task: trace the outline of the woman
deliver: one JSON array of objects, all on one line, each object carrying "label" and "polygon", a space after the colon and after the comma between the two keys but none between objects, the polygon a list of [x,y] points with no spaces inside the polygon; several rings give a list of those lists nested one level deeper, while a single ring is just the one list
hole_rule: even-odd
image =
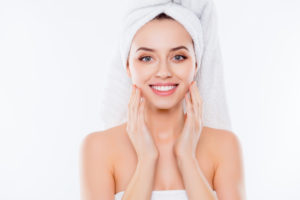
[{"label": "woman", "polygon": [[[204,126],[202,122],[202,98],[195,82],[197,71],[197,60],[195,54],[194,42],[190,35],[181,24],[166,14],[162,13],[142,26],[136,33],[132,41],[126,67],[127,74],[133,83],[132,90],[128,106],[127,122],[103,131],[91,133],[84,139],[82,147],[82,199],[86,200],[113,199],[133,200],[150,199],[172,199],[176,200],[193,199],[197,200],[218,199],[222,200],[245,199],[245,192],[241,148],[237,136],[231,131]],[[183,101],[185,99],[186,113],[184,113]]]}]

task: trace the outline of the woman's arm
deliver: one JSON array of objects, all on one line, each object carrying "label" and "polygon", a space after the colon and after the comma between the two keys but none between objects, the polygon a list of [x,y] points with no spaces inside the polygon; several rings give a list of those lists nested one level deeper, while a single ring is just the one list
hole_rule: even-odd
[{"label": "woman's arm", "polygon": [[183,177],[185,187],[189,196],[189,199],[193,200],[199,199],[203,199],[234,200],[246,200],[244,177],[242,156],[242,152],[240,143],[237,136],[233,133],[228,131],[215,129],[216,132],[215,135],[219,135],[214,140],[219,142],[214,143],[214,150],[217,163],[214,179],[213,181],[215,190],[217,194],[217,196],[213,193],[213,189],[209,185],[197,162],[196,158],[188,156],[178,158],[178,165]]},{"label": "woman's arm", "polygon": [[219,200],[246,200],[245,182],[244,173],[242,150],[240,142],[238,137],[232,132],[222,130],[217,134],[219,134],[219,138],[217,156],[218,161],[214,178],[214,187],[216,190]]},{"label": "woman's arm", "polygon": [[203,101],[200,94],[195,81],[193,81],[189,87],[190,97],[188,97],[188,94],[185,94],[185,100],[187,108],[187,114],[185,120],[184,126],[180,136],[175,143],[174,147],[174,151],[177,159],[178,166],[181,172],[189,200],[197,200],[202,199],[209,200],[213,200],[217,199],[213,191],[200,168],[196,158],[197,152],[197,147],[199,142],[200,136],[203,131],[203,120],[202,105]]},{"label": "woman's arm", "polygon": [[132,91],[128,106],[129,111],[127,116],[128,120],[126,130],[130,140],[136,152],[138,163],[134,174],[132,178],[123,195],[122,200],[150,200],[152,194],[152,190],[156,166],[159,155],[159,153],[144,119],[145,113],[145,98],[141,98],[142,96],[141,89],[134,85],[132,87]]},{"label": "woman's arm", "polygon": [[[113,146],[110,138],[108,132],[104,131],[104,132],[91,133],[84,138],[81,146],[80,157],[81,193],[81,200],[113,200],[115,192],[115,184],[113,174],[113,156],[110,150]],[[134,174],[126,190],[123,195],[122,200],[150,200],[152,192],[154,177],[158,156],[145,155],[138,159],[138,163]]]},{"label": "woman's arm", "polygon": [[184,156],[180,157],[177,157],[177,160],[178,166],[181,172],[186,190],[188,195],[189,200],[197,200],[201,199],[210,200],[215,200],[217,199],[213,191],[205,177],[200,167],[196,158],[191,156]]},{"label": "woman's arm", "polygon": [[89,134],[85,137],[81,145],[80,165],[81,191],[81,200],[113,200],[114,198],[115,186],[112,169],[112,155],[110,150],[112,147],[109,138],[108,134],[104,134],[107,132],[97,132]]},{"label": "woman's arm", "polygon": [[136,170],[122,198],[122,200],[150,200],[151,198],[154,179],[155,169],[156,169],[157,157],[149,158],[144,157],[144,158],[139,160],[137,165]]}]

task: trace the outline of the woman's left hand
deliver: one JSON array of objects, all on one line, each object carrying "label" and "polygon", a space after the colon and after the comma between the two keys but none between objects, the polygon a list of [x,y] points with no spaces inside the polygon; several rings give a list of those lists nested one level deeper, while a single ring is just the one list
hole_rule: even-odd
[{"label": "woman's left hand", "polygon": [[186,92],[185,96],[187,115],[182,132],[176,141],[174,145],[174,150],[176,157],[184,157],[188,156],[192,157],[196,157],[196,150],[199,139],[202,131],[203,125],[202,118],[203,120],[202,113],[202,99],[195,81],[193,81],[189,88],[191,98],[189,98]]}]

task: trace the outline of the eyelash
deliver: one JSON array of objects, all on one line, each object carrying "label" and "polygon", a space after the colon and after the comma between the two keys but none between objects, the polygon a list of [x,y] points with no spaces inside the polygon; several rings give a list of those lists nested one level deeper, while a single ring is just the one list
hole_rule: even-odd
[{"label": "eyelash", "polygon": [[[180,56],[184,58],[181,60],[184,60],[188,57],[181,55],[176,55],[173,57],[178,56]],[[142,56],[144,57],[140,57],[139,60],[142,61],[144,59],[142,58],[150,57],[152,56]],[[181,61],[180,59],[179,61]],[[146,62],[147,62],[147,61],[146,60]]]}]

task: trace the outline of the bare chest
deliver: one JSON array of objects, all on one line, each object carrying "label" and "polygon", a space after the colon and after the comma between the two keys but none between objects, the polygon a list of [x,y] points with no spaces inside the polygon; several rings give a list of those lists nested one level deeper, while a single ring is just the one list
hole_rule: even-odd
[{"label": "bare chest", "polygon": [[[170,150],[167,152],[161,152],[159,160],[157,162],[156,168],[154,176],[153,190],[177,190],[185,188],[182,175],[177,165],[177,161],[175,157]],[[123,148],[116,152],[118,153],[115,156],[113,168],[114,173],[115,185],[115,189],[116,193],[122,191],[126,190],[129,183],[135,172],[137,164],[137,158],[134,149],[130,148]],[[199,151],[197,155],[197,159],[199,166],[208,182],[213,189],[214,164],[213,160],[205,150],[204,148]]]}]

